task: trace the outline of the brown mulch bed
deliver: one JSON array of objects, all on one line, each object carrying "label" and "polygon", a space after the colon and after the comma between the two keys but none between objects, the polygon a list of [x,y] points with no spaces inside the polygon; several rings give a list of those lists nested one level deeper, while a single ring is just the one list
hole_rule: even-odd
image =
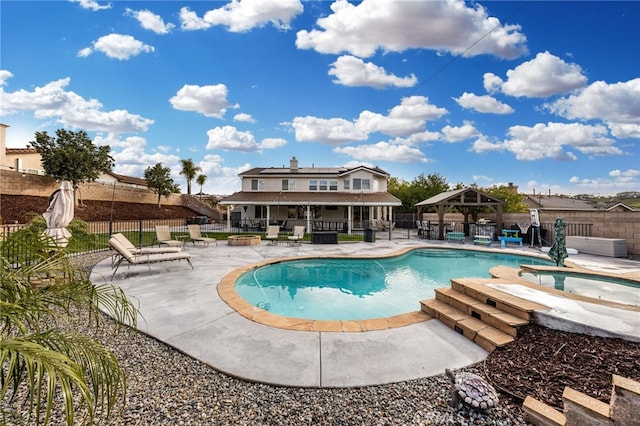
[{"label": "brown mulch bed", "polygon": [[608,338],[558,331],[532,324],[521,329],[517,340],[510,344],[493,352],[484,363],[486,377],[497,389],[521,402],[527,396],[531,396],[557,409],[562,410],[562,394],[566,386],[609,404],[611,398],[613,374],[640,381],[640,344],[614,338]]},{"label": "brown mulch bed", "polygon": [[[172,205],[161,205],[160,209],[156,204],[114,202],[106,201],[84,200],[81,206],[75,208],[74,216],[88,222],[95,221],[122,220],[157,219],[170,219],[194,217],[201,215],[188,208]],[[17,222],[23,224],[28,222],[34,213],[41,214],[46,211],[48,204],[48,197],[43,197],[20,195],[0,195],[0,215],[3,223],[12,223]]]}]

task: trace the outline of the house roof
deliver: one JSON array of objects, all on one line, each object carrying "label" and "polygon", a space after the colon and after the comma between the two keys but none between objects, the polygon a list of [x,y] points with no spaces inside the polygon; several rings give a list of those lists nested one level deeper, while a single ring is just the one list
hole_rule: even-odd
[{"label": "house roof", "polygon": [[451,206],[455,205],[466,206],[493,205],[503,205],[503,201],[473,188],[463,188],[460,189],[443,192],[420,202],[415,205],[418,207],[424,207],[438,205],[447,205]]},{"label": "house roof", "polygon": [[268,176],[272,177],[277,175],[288,176],[294,175],[299,176],[303,175],[308,176],[330,175],[338,177],[348,175],[358,171],[364,170],[377,175],[385,177],[390,176],[387,172],[377,167],[371,168],[364,166],[359,166],[354,168],[336,167],[301,167],[294,169],[290,167],[271,167],[267,168],[257,167],[238,174],[242,177],[261,176]]},{"label": "house roof", "polygon": [[146,187],[147,183],[146,179],[122,175],[111,172],[107,172],[105,173],[115,178],[118,182],[127,184],[143,186]]},{"label": "house roof", "polygon": [[533,208],[536,208],[550,210],[581,210],[592,211],[597,210],[597,207],[592,203],[588,201],[575,198],[561,196],[529,195],[525,194],[526,198],[522,201]]},{"label": "house roof", "polygon": [[344,206],[365,204],[369,206],[373,205],[386,206],[399,206],[403,203],[397,198],[391,194],[386,192],[364,193],[324,192],[283,192],[241,191],[233,194],[222,199],[218,204],[225,205],[262,205],[267,204],[274,205],[278,204],[285,205],[302,205],[307,204],[320,205],[342,205]]},{"label": "house roof", "polygon": [[636,211],[637,210],[633,207],[621,202],[618,202],[606,208],[607,211],[620,210]]},{"label": "house roof", "polygon": [[25,147],[27,148],[6,148],[5,150],[6,154],[36,154],[37,152],[38,151],[34,148],[30,147]]}]

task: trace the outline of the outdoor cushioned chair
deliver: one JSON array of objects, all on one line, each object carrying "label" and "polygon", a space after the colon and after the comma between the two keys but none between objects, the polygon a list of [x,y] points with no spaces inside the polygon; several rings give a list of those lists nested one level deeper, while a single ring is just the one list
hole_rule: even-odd
[{"label": "outdoor cushioned chair", "polygon": [[[121,233],[115,233],[111,237],[119,242],[134,255],[145,254],[172,253],[176,253],[181,251],[183,249],[180,247],[172,247],[168,246],[154,247],[146,247],[138,248],[132,243]],[[112,256],[112,267],[114,266],[120,256],[116,250]]]},{"label": "outdoor cushioned chair", "polygon": [[303,226],[294,226],[293,234],[290,236],[288,236],[289,244],[291,245],[296,244],[300,244],[302,240],[304,237],[305,227]]},{"label": "outdoor cushioned chair", "polygon": [[169,226],[163,225],[156,225],[155,230],[156,228],[156,240],[159,246],[164,245],[172,247],[182,247],[184,242],[172,239],[170,230]]},{"label": "outdoor cushioned chair", "polygon": [[186,260],[193,270],[193,267],[190,254],[182,251],[170,253],[140,254],[134,254],[119,242],[118,239],[111,237],[108,244],[118,253],[117,259],[113,266],[114,272],[113,270],[112,280],[115,275],[120,265],[125,261],[130,265],[148,264],[149,270],[151,270],[150,264],[162,262]]},{"label": "outdoor cushioned chair", "polygon": [[267,235],[266,233],[265,239],[269,240],[268,246],[269,245],[276,245],[279,238],[279,232],[280,226],[278,225],[270,225],[268,228]]},{"label": "outdoor cushioned chair", "polygon": [[217,246],[217,240],[212,237],[202,236],[201,231],[199,225],[195,224],[188,225],[189,233],[194,245],[198,242],[203,242],[207,247],[211,243],[215,243]]}]

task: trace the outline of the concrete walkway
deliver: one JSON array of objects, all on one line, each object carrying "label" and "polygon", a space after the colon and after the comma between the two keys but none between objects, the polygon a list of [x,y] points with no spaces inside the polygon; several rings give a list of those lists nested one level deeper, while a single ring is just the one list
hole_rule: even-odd
[{"label": "concrete walkway", "polygon": [[[184,249],[192,254],[193,270],[184,262],[170,262],[151,265],[151,272],[146,265],[128,268],[123,264],[113,280],[139,307],[141,315],[137,328],[226,374],[248,380],[278,385],[305,387],[354,387],[398,382],[436,375],[444,372],[445,368],[456,369],[481,361],[488,353],[435,319],[393,329],[362,332],[291,331],[256,323],[240,315],[220,299],[216,287],[222,278],[234,269],[270,258],[315,255],[369,256],[394,252],[408,247],[434,245],[420,240],[379,240],[374,243],[343,243],[336,245],[267,246],[264,241],[260,246],[232,247],[222,241],[209,247],[188,245]],[[620,263],[615,269],[640,270],[640,262],[623,263],[614,259],[583,256],[588,264],[612,268],[611,264]],[[110,258],[95,266],[91,276],[92,282],[99,284],[111,279]],[[534,253],[533,248],[507,251]],[[567,259],[579,264],[580,254]],[[452,245],[439,243],[440,247]]]}]

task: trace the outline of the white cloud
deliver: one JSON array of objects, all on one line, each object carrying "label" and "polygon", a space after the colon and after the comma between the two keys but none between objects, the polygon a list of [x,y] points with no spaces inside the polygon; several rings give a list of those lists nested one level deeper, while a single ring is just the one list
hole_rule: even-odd
[{"label": "white cloud", "polygon": [[91,0],[69,0],[70,2],[75,3],[79,3],[80,6],[85,9],[89,9],[95,11],[109,9],[112,7],[110,2],[105,5],[100,5],[97,1]]},{"label": "white cloud", "polygon": [[499,92],[504,80],[492,73],[485,73],[483,76],[483,85],[486,91],[491,94]]},{"label": "white cloud", "polygon": [[392,144],[387,142],[379,142],[374,144],[343,147],[337,147],[332,150],[336,153],[348,155],[359,161],[386,161],[404,163],[427,162],[426,158],[420,150],[407,145]]},{"label": "white cloud", "polygon": [[[500,85],[502,92],[508,95],[518,97],[544,97],[569,92],[584,86],[587,82],[587,77],[583,75],[580,65],[567,63],[546,51],[537,54],[535,58],[521,64],[514,69],[507,71],[507,80]],[[498,81],[493,74],[487,74],[485,78],[485,88],[495,89]]]},{"label": "white cloud", "polygon": [[181,25],[183,30],[196,30],[205,29],[217,25],[226,26],[230,32],[241,32],[248,31],[256,27],[262,27],[270,23],[278,29],[288,29],[292,19],[303,11],[303,4],[298,0],[234,0],[220,8],[207,11],[201,19],[187,7],[183,7],[180,12]]},{"label": "white cloud", "polygon": [[612,85],[602,81],[595,82],[582,90],[578,93],[545,105],[550,111],[568,119],[591,120],[602,120],[608,124],[614,136],[621,138],[640,138],[640,77],[626,82],[619,82]]},{"label": "white cloud", "polygon": [[157,34],[167,34],[176,26],[171,23],[165,23],[161,16],[157,15],[146,9],[142,10],[133,10],[129,8],[125,8],[125,14],[134,17],[140,24],[144,29],[150,30]]},{"label": "white cloud", "polygon": [[608,133],[604,126],[593,126],[576,123],[550,123],[546,124],[538,123],[532,127],[522,126],[514,126],[510,128],[508,134],[511,138],[503,142],[504,148],[516,155],[517,160],[536,160],[547,158],[558,160],[577,160],[577,155],[565,149],[574,149],[586,155],[600,156],[621,155],[622,151],[614,145],[615,141],[607,137]]},{"label": "white cloud", "polygon": [[64,90],[70,83],[69,77],[48,83],[42,87],[37,87],[30,92],[23,89],[10,93],[0,90],[0,96],[2,100],[0,115],[10,114],[22,112],[33,112],[36,119],[55,119],[57,123],[89,131],[126,132],[136,132],[145,131],[154,121],[129,112],[125,110],[102,111],[102,104],[96,99],[85,99],[73,92]]},{"label": "white cloud", "polygon": [[485,95],[479,96],[472,93],[465,92],[458,98],[453,98],[460,106],[466,109],[472,109],[478,112],[484,113],[501,114],[501,115],[514,113],[514,110],[510,106],[499,101],[491,96]]},{"label": "white cloud", "polygon": [[368,134],[357,127],[355,123],[341,118],[334,118],[326,119],[309,116],[304,117],[295,117],[291,125],[295,132],[295,137],[298,142],[317,142],[325,144],[341,144],[347,142],[367,140]]},{"label": "white cloud", "polygon": [[260,143],[256,142],[254,135],[248,131],[241,131],[232,126],[224,126],[211,129],[207,132],[208,138],[206,149],[218,149],[227,151],[248,152],[259,152],[268,149],[278,148],[287,144],[286,140],[279,138],[265,138]]},{"label": "white cloud", "polygon": [[625,171],[615,170],[610,171],[607,177],[585,178],[574,176],[569,179],[570,183],[579,188],[579,192],[583,193],[602,194],[613,194],[630,191],[637,191],[640,186],[640,170],[634,169],[630,169]]},{"label": "white cloud", "polygon": [[464,123],[463,125],[458,127],[454,127],[447,125],[442,129],[442,133],[446,141],[451,142],[457,142],[474,137],[478,136],[479,134],[478,130],[470,123]]},{"label": "white cloud", "polygon": [[237,113],[233,118],[234,121],[244,122],[251,123],[255,123],[255,119],[250,114],[244,113]]},{"label": "white cloud", "polygon": [[99,51],[103,53],[108,57],[120,60],[127,60],[142,53],[153,52],[155,48],[140,41],[129,35],[125,35],[113,33],[99,38],[97,41],[93,42],[91,47],[85,47],[78,52],[78,56],[83,57],[89,56],[94,51]]},{"label": "white cloud", "polygon": [[408,136],[414,133],[423,132],[427,120],[435,120],[447,113],[446,109],[435,106],[429,103],[428,98],[421,96],[413,96],[402,99],[400,104],[392,108],[387,116],[369,111],[362,111],[356,121],[351,121],[341,118],[326,119],[308,116],[294,118],[292,125],[295,131],[296,140],[300,142],[316,142],[325,144],[334,145],[350,142],[366,140],[370,134],[378,132],[391,136]]},{"label": "white cloud", "polygon": [[410,48],[420,48],[447,51],[457,55],[472,56],[483,54],[491,54],[499,57],[512,59],[526,53],[526,39],[517,25],[500,25],[498,18],[490,17],[482,6],[468,7],[462,0],[440,1],[385,1],[365,0],[356,5],[343,0],[337,0],[331,6],[333,13],[316,21],[318,29],[298,31],[295,45],[301,49],[314,49],[321,53],[337,54],[347,52],[362,58],[371,57],[378,49],[388,52],[400,52]]},{"label": "white cloud", "polygon": [[13,75],[10,71],[2,69],[0,71],[0,87],[5,85],[8,79],[12,78],[14,76]]},{"label": "white cloud", "polygon": [[474,141],[470,150],[470,151],[478,153],[492,152],[496,152],[505,151],[505,145],[499,142],[494,142],[488,139],[484,134],[479,137]]},{"label": "white cloud", "polygon": [[223,84],[202,86],[185,84],[169,101],[175,109],[185,111],[194,111],[209,117],[222,118],[229,108],[238,108],[238,105],[233,105],[227,100],[228,88]]},{"label": "white cloud", "polygon": [[207,131],[208,141],[206,149],[218,149],[231,151],[250,152],[259,151],[260,148],[251,132],[245,131],[240,131],[232,126],[215,127]]},{"label": "white cloud", "polygon": [[251,168],[250,164],[244,164],[238,167],[225,167],[223,157],[215,154],[209,154],[204,156],[203,160],[197,163],[202,170],[202,174],[206,175],[207,179],[203,188],[203,192],[208,194],[227,195],[231,193],[230,188],[239,188],[241,184],[238,174]]},{"label": "white cloud", "polygon": [[261,150],[262,149],[272,149],[281,147],[286,145],[287,143],[288,142],[284,139],[280,138],[264,138],[260,143]]},{"label": "white cloud", "polygon": [[413,87],[417,82],[417,78],[413,74],[409,77],[398,77],[392,74],[388,74],[383,68],[371,63],[366,63],[362,60],[353,56],[347,55],[338,57],[327,74],[336,76],[335,83],[351,87],[363,86],[377,88],[383,88],[388,86],[403,87]]},{"label": "white cloud", "polygon": [[114,134],[109,134],[105,137],[101,136],[96,136],[93,141],[97,145],[109,145],[111,148],[111,155],[115,161],[114,172],[128,176],[143,177],[145,169],[159,163],[172,169],[174,180],[179,174],[179,163],[180,157],[176,155],[167,153],[160,149],[153,149],[149,150],[146,139],[138,136],[129,137],[121,140]]}]

